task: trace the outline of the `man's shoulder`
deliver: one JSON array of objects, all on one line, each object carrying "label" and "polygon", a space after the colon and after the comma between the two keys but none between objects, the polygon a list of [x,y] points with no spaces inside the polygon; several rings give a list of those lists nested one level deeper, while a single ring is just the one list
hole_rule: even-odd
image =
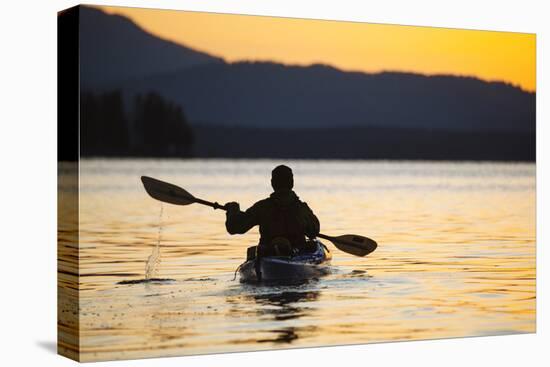
[{"label": "man's shoulder", "polygon": [[267,198],[257,201],[255,204],[254,203],[250,209],[260,209],[265,208],[271,205],[271,198]]}]

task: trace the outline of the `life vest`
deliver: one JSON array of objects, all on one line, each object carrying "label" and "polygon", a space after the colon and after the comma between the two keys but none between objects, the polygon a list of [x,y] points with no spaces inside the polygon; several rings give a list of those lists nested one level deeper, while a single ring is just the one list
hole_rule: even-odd
[{"label": "life vest", "polygon": [[260,241],[262,245],[270,245],[273,239],[280,237],[288,239],[292,246],[296,248],[301,248],[305,246],[305,235],[304,220],[301,216],[301,206],[303,205],[297,196],[292,192],[283,194],[275,193],[270,197],[267,213],[260,224],[261,239]]}]

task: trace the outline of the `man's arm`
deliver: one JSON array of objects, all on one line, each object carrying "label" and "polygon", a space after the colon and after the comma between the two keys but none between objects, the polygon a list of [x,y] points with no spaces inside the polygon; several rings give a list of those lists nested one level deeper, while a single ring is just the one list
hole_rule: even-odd
[{"label": "man's arm", "polygon": [[259,223],[257,216],[256,204],[244,212],[240,211],[240,207],[238,203],[232,202],[226,204],[227,209],[226,216],[226,223],[225,221],[226,228],[229,234],[243,234]]},{"label": "man's arm", "polygon": [[320,230],[320,224],[318,219],[308,205],[304,202],[302,206],[302,218],[304,218],[304,228],[306,236],[310,238],[315,238],[319,234]]}]

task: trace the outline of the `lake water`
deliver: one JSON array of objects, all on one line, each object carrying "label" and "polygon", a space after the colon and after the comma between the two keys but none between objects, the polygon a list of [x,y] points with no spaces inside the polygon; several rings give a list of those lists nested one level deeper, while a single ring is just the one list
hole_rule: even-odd
[{"label": "lake water", "polygon": [[[536,315],[535,270],[535,164],[523,163],[336,161],[204,160],[82,160],[80,175],[80,278],[78,299],[68,285],[59,287],[60,295],[72,294],[80,309],[79,326],[81,360],[88,361],[239,351],[534,332]],[[331,235],[354,233],[375,239],[380,247],[364,259],[345,254],[326,242],[333,251],[334,272],[323,278],[294,286],[266,286],[244,285],[233,279],[235,269],[244,260],[246,248],[258,242],[257,228],[244,235],[231,236],[224,231],[225,212],[195,204],[183,207],[159,203],[146,195],[139,178],[144,174],[182,186],[199,198],[218,202],[239,201],[243,210],[271,193],[269,182],[271,169],[282,162],[294,168],[296,192],[320,218],[322,232]],[[174,280],[124,285],[118,282],[145,279],[147,261],[151,257],[150,276]],[[66,261],[67,235],[61,233],[60,265]],[[60,298],[60,322],[71,307]]]}]

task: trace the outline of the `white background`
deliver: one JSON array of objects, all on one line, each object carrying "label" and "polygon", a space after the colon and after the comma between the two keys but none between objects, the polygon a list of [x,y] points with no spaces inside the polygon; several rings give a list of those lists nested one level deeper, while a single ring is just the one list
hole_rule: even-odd
[{"label": "white background", "polygon": [[[56,11],[78,4],[73,1],[18,1],[3,2],[0,12],[0,55],[1,89],[0,104],[1,196],[0,311],[0,364],[4,366],[24,365],[67,366],[76,363],[55,354],[56,328]],[[537,266],[537,334],[432,341],[376,344],[350,347],[336,347],[267,352],[243,353],[99,363],[93,365],[138,366],[236,366],[240,365],[275,366],[301,364],[373,366],[538,366],[549,365],[548,278],[548,226],[548,189],[548,147],[542,143],[549,138],[548,124],[549,85],[550,17],[544,1],[517,0],[513,1],[440,1],[354,1],[342,0],[334,1],[232,0],[162,1],[144,0],[102,1],[98,4],[122,5],[265,15],[479,29],[502,30],[537,33],[537,199],[538,203]]]}]

